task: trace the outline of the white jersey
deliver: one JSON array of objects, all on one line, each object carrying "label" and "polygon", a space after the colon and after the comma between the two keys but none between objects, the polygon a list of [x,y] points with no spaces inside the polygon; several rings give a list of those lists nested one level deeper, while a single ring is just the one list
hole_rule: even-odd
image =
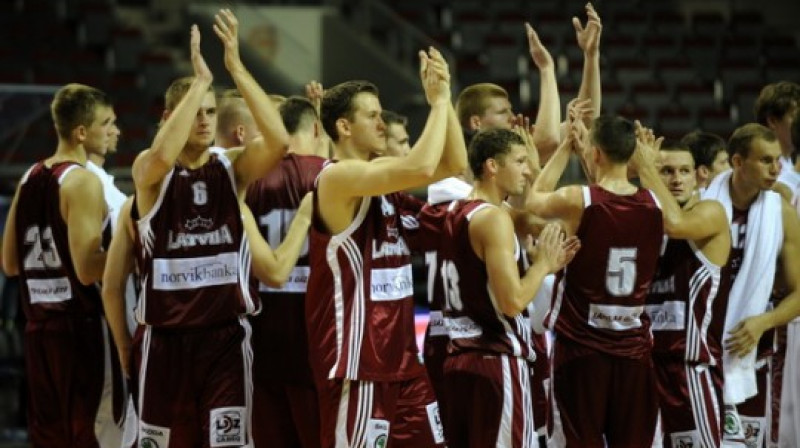
[{"label": "white jersey", "polygon": [[116,229],[117,222],[119,213],[126,199],[126,195],[117,188],[114,183],[114,177],[109,174],[101,167],[87,160],[86,168],[98,176],[101,181],[103,188],[105,200],[111,220],[112,231]]}]

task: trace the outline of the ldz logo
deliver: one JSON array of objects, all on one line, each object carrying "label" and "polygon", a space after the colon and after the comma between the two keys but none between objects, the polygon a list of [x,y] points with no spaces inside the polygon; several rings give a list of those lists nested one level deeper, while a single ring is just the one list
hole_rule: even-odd
[{"label": "ldz logo", "polygon": [[223,408],[212,410],[212,425],[211,446],[237,446],[245,443],[242,417],[243,411],[239,408]]},{"label": "ldz logo", "polygon": [[153,439],[148,437],[141,439],[141,447],[144,448],[159,448],[159,446],[157,442]]}]

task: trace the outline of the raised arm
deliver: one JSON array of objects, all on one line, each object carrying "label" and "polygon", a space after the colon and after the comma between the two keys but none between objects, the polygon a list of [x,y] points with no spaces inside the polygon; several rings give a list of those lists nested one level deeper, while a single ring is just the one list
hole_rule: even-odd
[{"label": "raised arm", "polygon": [[534,142],[539,152],[541,163],[545,163],[556,150],[560,140],[560,132],[559,128],[561,120],[559,95],[556,81],[555,66],[551,55],[541,42],[537,34],[530,24],[525,24],[531,58],[539,69],[540,79],[540,101],[536,119],[534,135]]},{"label": "raised arm", "polygon": [[122,370],[126,377],[130,377],[130,368],[129,364],[131,344],[131,337],[127,325],[125,306],[125,292],[127,280],[134,268],[134,245],[130,213],[133,202],[133,197],[129,197],[121,208],[116,228],[107,255],[107,266],[104,273],[102,283],[102,299],[106,318],[116,345]]},{"label": "raised arm", "polygon": [[587,3],[586,10],[588,20],[584,28],[581,23],[579,18],[573,17],[572,21],[576,32],[576,37],[579,47],[583,50],[584,56],[584,63],[582,79],[578,98],[583,100],[590,99],[594,115],[586,118],[585,123],[588,128],[591,123],[591,119],[600,115],[602,103],[601,100],[601,78],[599,64],[599,46],[602,29],[602,24],[599,16],[591,3]]},{"label": "raised arm", "polygon": [[323,197],[327,192],[338,197],[349,198],[380,195],[427,185],[433,181],[444,147],[450,103],[450,77],[445,60],[437,50],[431,48],[428,53],[420,51],[421,75],[427,100],[431,107],[425,126],[419,138],[406,157],[382,157],[371,161],[353,160],[346,160],[335,164],[321,173],[319,181],[322,202],[329,201],[330,197]]},{"label": "raised arm", "polygon": [[85,169],[80,169],[71,171],[65,178],[60,189],[60,203],[61,213],[67,225],[68,233],[69,250],[78,280],[83,284],[88,285],[101,280],[106,262],[106,253],[101,249],[102,237],[102,229],[106,216],[106,205],[101,182],[95,174]]},{"label": "raised arm", "polygon": [[525,310],[534,297],[546,275],[555,272],[566,264],[567,260],[566,252],[563,246],[564,236],[556,225],[548,224],[539,236],[539,249],[533,263],[520,279],[515,256],[515,237],[512,220],[506,212],[498,208],[490,208],[475,215],[469,225],[470,241],[477,254],[485,263],[488,277],[489,287],[500,309],[506,316],[513,317]]},{"label": "raised arm", "polygon": [[175,108],[163,122],[159,128],[150,149],[143,151],[136,159],[132,168],[133,179],[136,186],[137,193],[141,192],[149,197],[153,190],[157,190],[162,180],[172,168],[188,140],[192,125],[198,110],[205,95],[210,89],[213,77],[200,52],[200,32],[194,24],[191,28],[191,60],[194,71],[194,78],[187,92]]},{"label": "raised arm", "polygon": [[468,164],[466,144],[464,138],[464,134],[457,116],[452,104],[448,107],[447,122],[447,128],[445,137],[444,148],[439,164],[434,175],[433,181],[437,181],[449,177],[461,174],[466,170]]},{"label": "raised arm", "polygon": [[764,332],[772,328],[785,325],[793,319],[800,315],[800,289],[797,285],[800,281],[800,219],[795,211],[787,202],[782,200],[782,214],[784,237],[783,245],[780,252],[781,264],[784,268],[782,273],[789,293],[773,310],[745,319],[732,329],[730,337],[726,341],[727,348],[735,355],[743,356],[750,352],[756,345]]},{"label": "raised arm", "polygon": [[230,9],[222,9],[215,17],[214,31],[222,42],[225,49],[225,65],[252,114],[261,135],[247,144],[244,149],[231,152],[239,190],[243,190],[251,182],[267,174],[280,160],[287,150],[289,137],[277,108],[242,63],[239,52],[238,21]]},{"label": "raised arm", "polygon": [[312,200],[312,193],[308,193],[302,201],[291,223],[288,233],[277,249],[272,249],[261,234],[250,209],[246,206],[242,205],[242,215],[251,250],[253,265],[253,272],[261,282],[271,287],[280,287],[286,282],[299,257],[305,242],[311,220]]},{"label": "raised arm", "polygon": [[18,254],[16,231],[16,211],[19,192],[19,185],[15,193],[7,216],[2,243],[2,268],[6,276],[10,277],[19,275]]}]

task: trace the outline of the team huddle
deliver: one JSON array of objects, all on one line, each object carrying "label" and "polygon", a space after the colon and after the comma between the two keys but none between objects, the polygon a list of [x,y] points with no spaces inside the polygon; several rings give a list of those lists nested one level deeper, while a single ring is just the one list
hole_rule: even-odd
[{"label": "team huddle", "polygon": [[[151,146],[138,154],[131,169],[136,193],[126,198],[101,166],[120,135],[112,103],[104,91],[73,83],[58,90],[50,107],[59,142],[54,155],[33,165],[21,178],[7,220],[2,249],[4,271],[20,276],[22,308],[26,316],[25,349],[30,439],[33,447],[549,447],[791,447],[800,444],[800,200],[800,164],[794,166],[792,150],[800,144],[800,86],[786,82],[766,86],[755,106],[760,121],[734,129],[728,141],[698,130],[677,141],[666,141],[638,122],[600,114],[599,16],[589,3],[586,23],[572,21],[584,59],[582,87],[562,120],[553,59],[531,26],[526,24],[530,55],[540,74],[540,102],[536,122],[513,114],[506,90],[489,82],[467,86],[453,102],[448,62],[434,47],[419,52],[420,80],[429,109],[422,132],[410,146],[404,117],[383,110],[375,84],[350,80],[324,90],[316,81],[306,85],[307,97],[267,95],[239,58],[238,21],[229,9],[217,13],[213,30],[223,46],[225,66],[237,88],[218,96],[200,49],[200,30],[191,27],[192,76],[175,80],[165,94],[165,112]],[[430,319],[421,355],[415,341],[412,254],[425,256]],[[572,159],[580,161],[589,185],[557,186]],[[427,202],[406,192],[427,186]]]}]

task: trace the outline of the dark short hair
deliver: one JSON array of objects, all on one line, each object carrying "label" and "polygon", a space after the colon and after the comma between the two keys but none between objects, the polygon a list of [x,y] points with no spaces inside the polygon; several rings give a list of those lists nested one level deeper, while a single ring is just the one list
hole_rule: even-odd
[{"label": "dark short hair", "polygon": [[635,150],[636,144],[635,128],[632,122],[620,116],[602,115],[595,119],[592,125],[591,134],[592,142],[602,150],[611,162],[618,163],[627,163]]},{"label": "dark short hair", "polygon": [[81,84],[72,83],[66,85],[57,91],[51,103],[51,115],[58,135],[64,139],[68,139],[72,131],[79,126],[90,126],[94,120],[98,107],[111,107],[110,99],[104,92],[96,88]]},{"label": "dark short hair", "polygon": [[681,144],[687,146],[692,153],[697,167],[703,166],[707,167],[711,167],[719,152],[726,152],[726,141],[720,136],[713,133],[698,131],[694,131],[682,137]]},{"label": "dark short hair", "polygon": [[383,121],[387,126],[391,124],[399,124],[403,126],[407,126],[408,122],[408,118],[406,116],[402,115],[390,110],[382,110],[381,117]]},{"label": "dark short hair", "polygon": [[800,87],[797,83],[786,81],[780,81],[764,86],[754,104],[754,114],[758,123],[767,126],[769,118],[781,118],[795,106],[800,102]]},{"label": "dark short hair", "polygon": [[470,167],[476,179],[481,179],[483,172],[484,163],[489,159],[496,159],[508,153],[514,144],[524,145],[524,142],[520,136],[511,130],[505,129],[492,129],[476,133],[470,144],[468,154]]},{"label": "dark short hair", "polygon": [[320,112],[322,124],[324,129],[333,142],[339,141],[339,136],[336,127],[336,121],[341,118],[352,120],[355,112],[354,105],[354,98],[361,93],[368,93],[378,96],[378,88],[373,84],[367,81],[347,81],[324,91]]},{"label": "dark short hair", "polygon": [[765,126],[757,123],[748,123],[736,129],[731,136],[728,142],[728,153],[731,158],[737,153],[744,158],[748,157],[753,141],[757,139],[761,139],[770,142],[775,142],[777,138],[773,131]]},{"label": "dark short hair", "polygon": [[318,119],[316,110],[313,104],[308,98],[300,96],[289,96],[278,108],[282,120],[287,131],[290,135],[294,135],[299,130],[306,127]]}]

